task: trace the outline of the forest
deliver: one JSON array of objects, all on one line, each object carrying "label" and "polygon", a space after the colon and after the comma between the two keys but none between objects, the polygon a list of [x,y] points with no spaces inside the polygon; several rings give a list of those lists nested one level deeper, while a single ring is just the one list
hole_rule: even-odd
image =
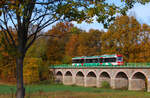
[{"label": "forest", "polygon": [[[107,31],[101,30],[96,30],[92,29],[88,31],[83,30],[76,27],[71,23],[67,22],[59,22],[46,32],[40,32],[44,35],[38,38],[35,42],[29,49],[25,57],[25,60],[23,69],[24,81],[26,84],[35,83],[46,80],[50,78],[48,71],[48,67],[51,65],[58,64],[70,64],[72,59],[72,57],[81,56],[92,56],[108,54],[118,54],[123,55],[124,61],[127,62],[150,62],[150,26],[146,24],[141,24],[133,17],[135,16],[120,16],[115,19],[115,21],[109,27]],[[13,49],[9,46],[6,40],[6,38],[5,40],[2,34],[0,37],[0,43],[6,43],[0,45],[0,75],[1,79],[0,81],[15,82],[16,82],[16,74],[15,57],[14,52],[16,51],[8,51]],[[13,35],[15,39],[16,34],[15,30],[12,29],[14,28],[9,27],[9,28],[13,34]]]}]

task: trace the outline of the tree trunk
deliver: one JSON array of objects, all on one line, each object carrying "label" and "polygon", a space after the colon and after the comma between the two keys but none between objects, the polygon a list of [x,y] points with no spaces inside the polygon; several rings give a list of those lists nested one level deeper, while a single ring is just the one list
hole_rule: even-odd
[{"label": "tree trunk", "polygon": [[16,98],[24,98],[25,94],[25,90],[23,82],[23,65],[24,57],[18,57],[16,60],[16,64],[17,78],[17,87]]}]

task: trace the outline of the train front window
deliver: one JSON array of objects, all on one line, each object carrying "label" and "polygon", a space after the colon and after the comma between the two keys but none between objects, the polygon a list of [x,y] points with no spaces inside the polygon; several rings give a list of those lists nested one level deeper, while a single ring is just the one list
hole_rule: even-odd
[{"label": "train front window", "polygon": [[122,57],[118,57],[118,61],[122,61]]}]

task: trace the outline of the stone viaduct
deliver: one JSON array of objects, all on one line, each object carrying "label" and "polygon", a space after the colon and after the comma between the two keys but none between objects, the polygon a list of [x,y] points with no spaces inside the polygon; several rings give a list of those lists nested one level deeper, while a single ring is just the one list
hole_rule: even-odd
[{"label": "stone viaduct", "polygon": [[148,92],[150,92],[150,67],[137,67],[139,68],[133,67],[100,67],[96,68],[89,67],[91,68],[49,68],[50,72],[53,72],[54,76],[56,80],[61,82],[65,85],[75,85],[87,87],[99,87],[103,86],[101,85],[103,81],[107,81],[110,85],[112,89],[118,89],[125,88],[129,90],[145,90]]}]

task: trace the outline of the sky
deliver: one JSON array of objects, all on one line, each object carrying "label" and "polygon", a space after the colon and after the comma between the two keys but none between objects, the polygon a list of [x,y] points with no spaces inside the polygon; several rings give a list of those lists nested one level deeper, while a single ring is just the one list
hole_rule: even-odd
[{"label": "sky", "polygon": [[[138,23],[145,24],[143,23],[150,25],[150,3],[148,3],[144,5],[143,5],[136,3],[132,9],[131,9],[127,12],[128,16],[135,16],[135,18],[140,22]],[[84,22],[80,24],[75,23],[77,22],[72,22],[75,26],[81,29],[88,31],[91,29],[93,29],[104,30],[103,25],[99,23],[98,24],[95,20],[93,23],[89,24]]]},{"label": "sky", "polygon": [[[128,11],[127,14],[129,16],[135,16],[135,17],[139,22],[139,23],[143,24],[147,24],[150,25],[150,3],[148,3],[144,5],[137,3],[136,3],[133,8]],[[87,32],[91,29],[95,29],[107,31],[108,30],[103,28],[103,24],[99,23],[95,21],[92,21],[94,22],[90,24],[83,22],[80,24],[75,23],[77,22],[72,22],[74,25],[75,26],[79,28],[80,29],[87,31]],[[113,3],[118,6],[122,5],[121,4],[121,2],[120,2],[121,0],[108,0],[108,2]],[[52,28],[53,25],[56,25],[57,22],[47,27],[45,30],[46,31]],[[123,3],[122,4],[123,6]]]}]

